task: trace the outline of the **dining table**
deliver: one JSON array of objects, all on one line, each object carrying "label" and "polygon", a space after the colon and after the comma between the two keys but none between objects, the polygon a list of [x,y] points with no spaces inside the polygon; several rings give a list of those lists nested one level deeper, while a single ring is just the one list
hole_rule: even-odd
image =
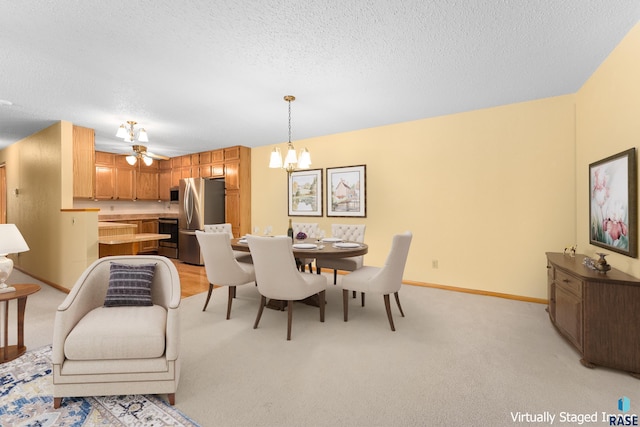
[{"label": "dining table", "polygon": [[[308,238],[303,240],[295,239],[292,243],[292,250],[294,258],[298,259],[321,258],[344,258],[365,255],[368,251],[368,245],[364,243],[331,238],[318,239],[314,238]],[[250,252],[249,246],[245,237],[231,239],[231,245],[233,250]],[[283,310],[286,308],[286,301],[282,301],[270,300],[267,305],[268,308]],[[317,305],[315,298],[311,297],[303,300],[304,304]]]}]

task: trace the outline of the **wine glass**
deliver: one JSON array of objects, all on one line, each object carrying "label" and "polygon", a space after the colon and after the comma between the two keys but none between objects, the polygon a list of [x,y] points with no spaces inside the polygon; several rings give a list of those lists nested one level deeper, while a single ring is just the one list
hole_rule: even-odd
[{"label": "wine glass", "polygon": [[273,226],[269,225],[265,227],[264,235],[267,236],[271,235],[272,229],[272,227]]},{"label": "wine glass", "polygon": [[260,228],[256,226],[254,226],[253,229],[253,233],[254,235],[258,235],[260,230]]}]

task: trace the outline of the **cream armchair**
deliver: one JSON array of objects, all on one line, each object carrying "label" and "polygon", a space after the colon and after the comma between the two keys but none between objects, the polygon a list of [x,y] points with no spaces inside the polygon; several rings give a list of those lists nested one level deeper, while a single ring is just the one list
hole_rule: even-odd
[{"label": "cream armchair", "polygon": [[[179,276],[175,266],[168,258],[149,255],[115,256],[100,258],[86,269],[58,309],[55,318],[52,351],[54,408],[58,408],[65,397],[137,394],[167,394],[170,403],[174,404],[180,371],[179,346],[179,309],[181,292]],[[111,261],[123,264],[156,264],[151,286],[152,306],[120,307],[103,307],[109,285]]]}]

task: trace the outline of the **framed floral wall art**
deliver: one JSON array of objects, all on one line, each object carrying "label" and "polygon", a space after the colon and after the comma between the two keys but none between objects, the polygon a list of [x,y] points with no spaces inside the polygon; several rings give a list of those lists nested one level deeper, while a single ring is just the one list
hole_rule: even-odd
[{"label": "framed floral wall art", "polygon": [[590,244],[632,257],[637,257],[637,175],[636,150],[633,148],[590,164],[589,169]]},{"label": "framed floral wall art", "polygon": [[366,165],[359,165],[357,166],[327,168],[326,172],[327,192],[327,217],[366,217]]},{"label": "framed floral wall art", "polygon": [[289,174],[288,179],[288,216],[323,216],[322,195],[323,184],[322,179],[322,169],[311,169],[309,170],[295,171]]}]

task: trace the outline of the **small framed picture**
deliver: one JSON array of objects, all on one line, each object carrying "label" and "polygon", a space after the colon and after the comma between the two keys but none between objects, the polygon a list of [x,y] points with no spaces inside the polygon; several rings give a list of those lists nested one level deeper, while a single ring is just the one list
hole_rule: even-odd
[{"label": "small framed picture", "polygon": [[322,179],[322,169],[311,169],[291,172],[288,178],[288,216],[323,216],[322,195],[323,184]]},{"label": "small framed picture", "polygon": [[590,244],[631,257],[637,257],[637,199],[636,152],[633,148],[590,164],[589,169]]},{"label": "small framed picture", "polygon": [[327,195],[327,217],[366,217],[366,165],[359,165],[353,166],[329,168],[326,169]]}]

